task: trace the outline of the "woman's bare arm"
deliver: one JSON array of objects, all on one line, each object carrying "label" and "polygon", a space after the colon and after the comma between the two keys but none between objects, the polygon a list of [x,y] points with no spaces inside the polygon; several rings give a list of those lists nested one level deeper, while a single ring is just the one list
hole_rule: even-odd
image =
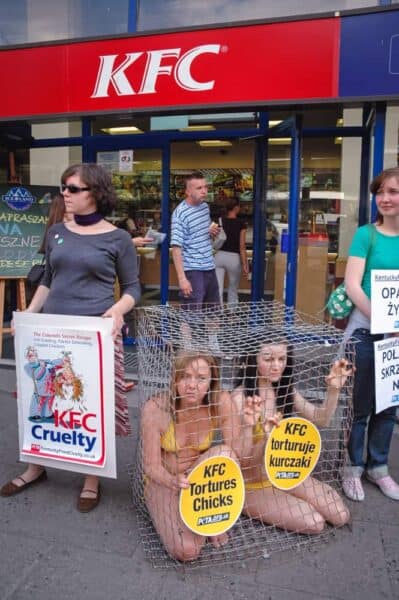
[{"label": "woman's bare arm", "polygon": [[146,403],[143,409],[141,422],[143,463],[144,474],[154,481],[167,487],[174,489],[176,488],[177,477],[171,474],[163,465],[160,441],[163,432],[166,414],[154,399],[150,399]]},{"label": "woman's bare arm", "polygon": [[249,271],[248,261],[246,251],[246,230],[245,228],[240,230],[240,254],[242,266],[242,269],[245,275],[248,275]]},{"label": "woman's bare arm", "polygon": [[316,405],[306,400],[300,393],[296,391],[294,397],[294,408],[296,412],[305,418],[311,421],[318,427],[324,427],[328,426],[336,410],[337,405],[340,392],[346,381],[348,376],[352,374],[353,370],[350,364],[345,359],[341,359],[333,364],[329,374],[326,378],[326,385],[327,389],[326,398],[322,405]]},{"label": "woman's bare arm", "polygon": [[26,310],[26,312],[36,313],[40,312],[44,305],[48,296],[49,292],[49,288],[43,285],[39,285],[29,305]]},{"label": "woman's bare arm", "polygon": [[345,288],[348,295],[354,304],[366,317],[370,317],[371,313],[371,303],[361,286],[365,268],[366,260],[365,258],[355,257],[350,256],[348,259],[345,274]]}]

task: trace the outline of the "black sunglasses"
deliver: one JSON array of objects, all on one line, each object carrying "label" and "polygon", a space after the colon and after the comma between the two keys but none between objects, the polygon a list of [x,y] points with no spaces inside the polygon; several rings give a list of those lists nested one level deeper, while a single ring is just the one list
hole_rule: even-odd
[{"label": "black sunglasses", "polygon": [[65,192],[67,190],[72,194],[80,193],[81,192],[86,191],[90,191],[90,187],[80,187],[73,184],[68,185],[64,184],[60,184],[60,189],[61,193]]}]

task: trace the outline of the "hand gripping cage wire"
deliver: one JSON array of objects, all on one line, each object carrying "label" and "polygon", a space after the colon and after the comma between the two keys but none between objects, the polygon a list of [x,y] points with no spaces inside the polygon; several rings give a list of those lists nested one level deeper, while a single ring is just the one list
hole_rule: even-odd
[{"label": "hand gripping cage wire", "polygon": [[[130,469],[134,503],[139,514],[139,529],[146,554],[154,567],[164,568],[179,564],[190,570],[210,565],[231,563],[253,557],[270,557],[279,552],[316,545],[349,520],[349,513],[342,499],[341,482],[345,458],[345,447],[351,423],[351,412],[353,345],[344,342],[342,331],[276,302],[261,301],[193,311],[173,306],[152,306],[138,310],[137,338],[139,373],[139,408],[141,424],[135,460]],[[267,484],[254,492],[249,484],[242,514],[219,545],[214,539],[198,538],[184,526],[177,513],[179,476],[185,477],[204,456],[226,453],[236,459],[248,484],[266,481],[259,454],[266,441],[266,433],[248,425],[248,417],[264,422],[271,413],[285,411],[284,417],[302,413],[302,398],[306,404],[307,415],[315,416],[322,440],[321,453],[306,492],[282,492]],[[278,363],[278,349],[290,367],[276,385],[264,384],[258,364],[262,352]],[[331,368],[345,352],[347,372],[339,386]],[[259,398],[258,415],[248,415],[248,398]],[[202,394],[207,405],[192,410],[192,419],[188,404],[194,406]],[[279,396],[280,408],[273,406]],[[331,411],[325,423],[323,415]]]}]

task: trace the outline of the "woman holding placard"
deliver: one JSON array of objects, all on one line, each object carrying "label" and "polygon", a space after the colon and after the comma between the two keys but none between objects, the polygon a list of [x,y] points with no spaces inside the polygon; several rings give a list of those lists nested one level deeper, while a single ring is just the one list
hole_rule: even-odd
[{"label": "woman holding placard", "polygon": [[[345,278],[345,289],[355,307],[350,317],[346,331],[347,338],[353,337],[359,343],[355,344],[355,374],[353,396],[354,417],[348,445],[348,452],[351,464],[346,471],[343,483],[343,490],[350,500],[363,501],[365,496],[361,478],[365,470],[367,479],[378,487],[388,497],[394,500],[399,500],[399,486],[388,474],[388,457],[395,421],[396,408],[394,406],[375,414],[375,385],[374,342],[383,339],[384,335],[371,335],[370,330],[371,302],[371,269],[399,269],[399,167],[383,170],[370,184],[370,193],[375,194],[378,213],[376,222],[373,226],[367,225],[357,228],[349,250]],[[367,437],[367,451],[366,462],[363,455]]]},{"label": "woman holding placard", "polygon": [[[191,561],[197,558],[207,539],[189,529],[183,521],[179,511],[179,492],[190,487],[189,474],[197,464],[206,458],[214,456],[226,456],[234,458],[234,454],[228,446],[221,444],[212,447],[217,429],[220,428],[226,437],[230,437],[230,400],[228,394],[219,394],[219,373],[214,359],[206,354],[183,353],[176,358],[171,389],[169,394],[163,394],[149,399],[144,406],[142,415],[143,465],[145,480],[144,497],[155,527],[167,551],[172,557],[182,561]],[[215,548],[224,545],[228,540],[227,533],[210,538]]]},{"label": "woman holding placard", "polygon": [[[113,319],[113,334],[115,345],[115,418],[117,434],[126,435],[130,432],[129,420],[123,375],[123,351],[121,331],[124,314],[133,308],[140,298],[136,253],[128,233],[115,227],[104,218],[115,208],[116,196],[110,176],[104,168],[96,164],[83,163],[70,166],[63,173],[61,179],[61,191],[65,204],[65,214],[72,215],[72,219],[55,224],[46,232],[46,268],[43,278],[26,312],[88,316],[100,316]],[[25,489],[46,479],[46,471],[42,466],[30,464],[25,472],[3,486],[0,491],[1,496],[16,495]],[[82,490],[78,498],[77,507],[80,512],[88,512],[97,506],[100,498],[99,477],[88,474],[85,479]],[[120,282],[121,298],[115,302],[114,291],[116,276]]]},{"label": "woman holding placard", "polygon": [[[251,355],[248,359],[242,384],[232,392],[232,399],[241,422],[238,436],[240,440],[240,448],[235,447],[239,456],[246,487],[246,496],[243,512],[248,516],[287,530],[310,534],[318,533],[323,530],[326,521],[336,526],[342,526],[349,520],[350,514],[338,494],[332,487],[308,475],[302,483],[288,490],[278,489],[271,482],[266,474],[264,461],[265,447],[273,425],[279,426],[282,418],[290,417],[294,413],[320,427],[327,426],[336,409],[340,391],[352,371],[346,360],[335,361],[326,379],[327,389],[326,399],[322,405],[316,405],[306,401],[295,388],[292,381],[293,367],[292,352],[285,342],[276,342],[262,345],[257,355]],[[313,445],[308,444],[308,448],[313,449]]]}]

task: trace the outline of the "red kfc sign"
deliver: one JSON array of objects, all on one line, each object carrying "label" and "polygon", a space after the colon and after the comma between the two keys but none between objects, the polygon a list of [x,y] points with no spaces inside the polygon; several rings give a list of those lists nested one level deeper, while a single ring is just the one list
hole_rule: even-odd
[{"label": "red kfc sign", "polygon": [[6,119],[39,115],[93,114],[101,111],[148,110],[154,112],[158,110],[200,106],[221,107],[313,99],[324,99],[338,97],[338,87],[340,19],[334,18],[206,30],[109,39],[97,41],[76,42],[0,51],[0,66],[5,91],[0,98],[0,118]]},{"label": "red kfc sign", "polygon": [[[180,88],[193,91],[213,90],[215,80],[201,82],[195,79],[192,74],[192,64],[197,57],[206,53],[219,54],[221,46],[217,44],[207,44],[189,50],[181,56],[181,48],[176,48],[147,51],[146,56],[146,64],[140,86],[135,92],[127,75],[128,68],[143,56],[144,52],[126,53],[119,66],[115,67],[119,57],[115,54],[100,56],[100,65],[94,91],[91,97],[95,98],[106,97],[110,95],[110,85],[118,95],[153,94],[157,92],[156,86],[158,78],[162,75],[167,76],[173,76],[175,82]],[[177,59],[174,64],[166,63],[167,59]]]}]

